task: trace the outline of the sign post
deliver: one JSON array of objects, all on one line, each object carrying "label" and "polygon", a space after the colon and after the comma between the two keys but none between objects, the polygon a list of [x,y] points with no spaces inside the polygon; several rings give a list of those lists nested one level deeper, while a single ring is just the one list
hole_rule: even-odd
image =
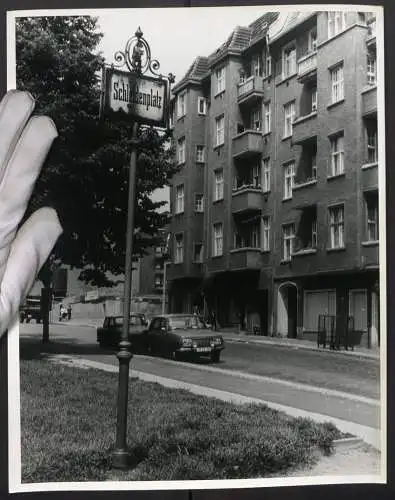
[{"label": "sign post", "polygon": [[[105,116],[111,120],[131,121],[132,125],[132,149],[130,159],[127,222],[126,237],[125,275],[123,314],[123,327],[117,355],[119,362],[119,367],[116,440],[112,458],[112,467],[123,469],[130,465],[130,455],[127,445],[127,420],[129,375],[130,361],[132,357],[131,346],[129,339],[129,327],[131,303],[135,199],[135,186],[137,162],[138,128],[140,124],[166,128],[168,124],[170,88],[170,84],[174,82],[175,78],[171,73],[165,78],[157,72],[159,68],[159,62],[151,59],[150,47],[144,38],[142,31],[139,27],[134,36],[128,40],[124,51],[118,51],[114,57],[116,63],[103,69],[101,104],[101,117]],[[128,71],[122,71],[117,68],[126,66]],[[154,76],[146,76],[147,71]]]}]

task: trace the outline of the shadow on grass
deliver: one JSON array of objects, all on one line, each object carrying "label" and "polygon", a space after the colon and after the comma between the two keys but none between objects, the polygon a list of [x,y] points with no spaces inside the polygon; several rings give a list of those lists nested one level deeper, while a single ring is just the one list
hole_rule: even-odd
[{"label": "shadow on grass", "polygon": [[96,344],[76,343],[75,341],[61,340],[51,341],[47,343],[42,342],[41,338],[22,337],[20,339],[20,360],[36,360],[48,358],[48,355],[60,354],[67,355],[97,355],[114,354],[115,357],[116,350],[108,350],[99,348]]}]

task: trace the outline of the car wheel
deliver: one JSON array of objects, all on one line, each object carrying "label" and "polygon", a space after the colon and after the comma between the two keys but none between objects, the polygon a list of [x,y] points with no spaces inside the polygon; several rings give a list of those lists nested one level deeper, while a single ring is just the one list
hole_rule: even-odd
[{"label": "car wheel", "polygon": [[220,351],[213,351],[211,354],[211,361],[215,363],[218,363],[220,360]]}]

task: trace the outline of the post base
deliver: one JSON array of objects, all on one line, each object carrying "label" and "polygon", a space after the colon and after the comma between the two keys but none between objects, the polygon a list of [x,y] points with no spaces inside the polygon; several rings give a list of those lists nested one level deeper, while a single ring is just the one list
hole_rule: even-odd
[{"label": "post base", "polygon": [[130,452],[126,449],[115,449],[112,454],[112,468],[117,469],[126,469],[130,467],[131,461],[131,456]]}]

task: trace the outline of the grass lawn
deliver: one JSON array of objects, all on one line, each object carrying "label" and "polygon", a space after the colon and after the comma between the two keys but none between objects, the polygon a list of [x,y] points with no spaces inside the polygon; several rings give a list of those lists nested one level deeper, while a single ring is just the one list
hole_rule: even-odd
[{"label": "grass lawn", "polygon": [[325,453],[330,453],[333,440],[342,436],[332,424],[318,424],[306,419],[295,419],[262,405],[237,405],[192,394],[187,391],[164,388],[158,384],[131,379],[129,389],[128,442],[133,458],[133,467],[126,472],[111,471],[111,449],[115,441],[117,385],[117,375],[97,370],[86,370],[57,365],[47,361],[28,360],[21,363],[22,482],[126,480],[184,480],[252,478],[287,474],[295,467],[313,464],[319,448]]}]

